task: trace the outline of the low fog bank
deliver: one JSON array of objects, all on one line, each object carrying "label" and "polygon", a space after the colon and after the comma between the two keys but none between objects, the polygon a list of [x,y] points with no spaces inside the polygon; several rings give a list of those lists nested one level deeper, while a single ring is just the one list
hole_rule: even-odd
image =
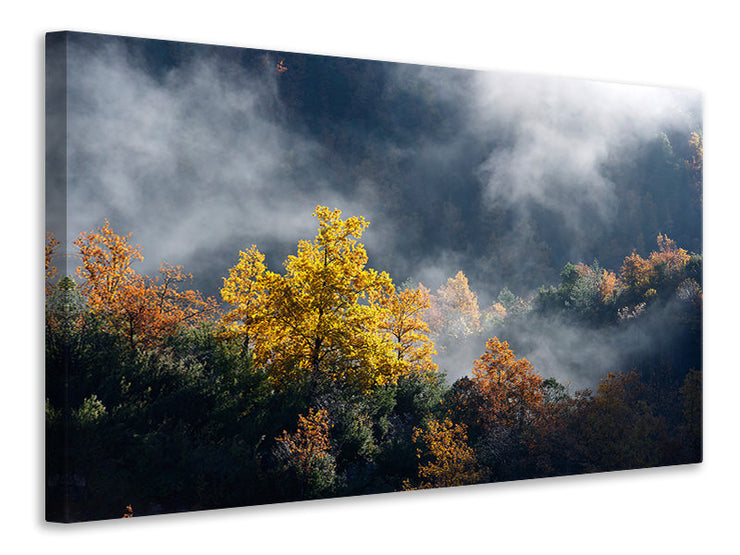
[{"label": "low fog bank", "polygon": [[697,323],[686,320],[687,304],[675,297],[664,303],[653,306],[637,318],[602,327],[593,327],[554,316],[542,316],[532,312],[513,323],[479,336],[452,342],[439,349],[435,359],[440,369],[444,371],[450,384],[465,376],[472,376],[473,361],[485,353],[486,338],[496,336],[501,340],[508,342],[516,357],[528,359],[543,378],[553,377],[565,385],[570,384],[572,392],[587,388],[595,390],[601,380],[610,372],[627,372],[634,369],[646,378],[680,382],[688,370],[701,366],[701,330]]}]

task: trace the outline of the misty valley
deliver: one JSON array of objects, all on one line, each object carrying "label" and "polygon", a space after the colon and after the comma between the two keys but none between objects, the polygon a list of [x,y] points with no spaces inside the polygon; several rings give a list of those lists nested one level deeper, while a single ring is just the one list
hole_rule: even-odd
[{"label": "misty valley", "polygon": [[46,519],[70,522],[488,483],[702,462],[703,144],[701,95],[695,91],[65,32],[47,35],[46,297]]}]

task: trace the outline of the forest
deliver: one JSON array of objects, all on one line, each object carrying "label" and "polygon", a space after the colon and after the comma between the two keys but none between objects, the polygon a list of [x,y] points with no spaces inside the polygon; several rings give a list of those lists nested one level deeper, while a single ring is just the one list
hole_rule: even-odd
[{"label": "forest", "polygon": [[[188,287],[194,278],[181,267],[162,262],[155,276],[143,275],[135,267],[143,258],[143,248],[105,222],[73,241],[77,265],[73,276],[59,271],[60,241],[48,232],[46,244],[46,519],[70,522],[454,486],[700,462],[702,458],[702,254],[689,251],[661,233],[649,253],[627,252],[612,269],[578,260],[564,264],[557,281],[521,297],[505,286],[490,304],[481,302],[461,269],[434,290],[410,279],[396,284],[388,271],[373,268],[362,240],[371,223],[360,216],[343,217],[341,210],[318,205],[313,213],[317,235],[300,240],[279,270],[269,267],[257,244],[233,254],[234,265],[224,271],[218,299]],[[534,348],[547,327],[571,330],[585,337],[591,334],[626,352],[592,387],[579,387],[536,366],[521,354]],[[460,369],[454,353],[462,344],[478,349],[470,365]],[[630,341],[647,336],[649,344],[633,350]]]},{"label": "forest", "polygon": [[46,517],[51,521],[84,521],[695,463],[702,461],[703,154],[702,97],[697,91],[637,85],[69,32],[47,35],[46,269],[45,324]]}]

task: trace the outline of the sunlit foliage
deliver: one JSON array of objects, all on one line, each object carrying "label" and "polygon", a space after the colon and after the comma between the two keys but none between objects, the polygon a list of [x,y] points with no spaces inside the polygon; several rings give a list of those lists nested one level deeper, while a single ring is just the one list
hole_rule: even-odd
[{"label": "sunlit foliage", "polygon": [[327,410],[321,409],[316,411],[312,408],[307,416],[299,415],[296,433],[290,434],[285,430],[275,441],[286,447],[296,462],[297,466],[304,472],[308,474],[319,460],[328,454],[330,448],[329,431],[330,427]]},{"label": "sunlit foliage", "polygon": [[404,484],[404,489],[424,489],[465,485],[481,482],[485,476],[483,469],[478,462],[474,451],[468,444],[466,429],[464,425],[454,423],[448,418],[441,421],[431,420],[425,428],[415,428],[412,439],[417,445],[417,456],[419,460],[418,476],[419,480],[416,485],[407,480]]},{"label": "sunlit foliage", "polygon": [[484,397],[484,404],[487,420],[510,427],[520,427],[535,417],[537,410],[544,401],[541,376],[535,372],[531,363],[525,358],[517,359],[507,342],[492,338],[487,341],[485,353],[473,362],[473,381]]},{"label": "sunlit foliage", "polygon": [[[109,222],[75,241],[80,262],[76,277],[58,276],[52,264],[58,243],[49,234],[45,249],[47,288],[46,365],[46,433],[48,514],[58,520],[80,520],[126,516],[166,512],[447,486],[701,461],[702,453],[702,376],[686,361],[672,356],[673,342],[641,351],[634,371],[624,373],[625,363],[602,380],[597,390],[570,391],[571,384],[542,376],[527,358],[517,357],[507,341],[497,339],[532,323],[540,311],[550,311],[555,325],[567,318],[585,328],[595,324],[619,334],[643,327],[651,314],[669,313],[689,344],[701,333],[702,255],[689,253],[662,234],[657,237],[658,249],[645,258],[634,253],[626,258],[618,275],[594,263],[565,264],[559,285],[541,289],[536,301],[522,299],[505,287],[483,315],[462,271],[432,295],[422,284],[395,287],[389,275],[367,267],[368,256],[359,240],[368,223],[360,217],[341,218],[341,212],[317,206],[318,233],[312,241],[301,241],[280,275],[267,269],[264,255],[254,246],[242,252],[224,280],[221,296],[229,308],[220,317],[214,300],[179,288],[190,277],[179,267],[162,264],[158,277],[141,276],[132,266],[143,257],[141,249],[113,232]],[[457,369],[470,374],[448,385],[434,362],[435,340],[472,344],[494,326],[497,332],[471,367]]]},{"label": "sunlit foliage", "polygon": [[430,327],[437,335],[445,335],[458,339],[481,332],[480,312],[476,294],[469,288],[468,279],[462,271],[458,271],[458,273],[439,288],[436,294],[430,297],[431,303],[427,316]]},{"label": "sunlit foliage", "polygon": [[683,276],[683,272],[691,257],[686,250],[678,247],[675,242],[664,235],[659,234],[657,238],[658,251],[651,252],[648,258],[644,259],[638,254],[634,252],[625,259],[620,271],[620,279],[624,287],[632,298],[636,300],[649,300],[656,295],[658,289],[664,290],[667,286],[675,288]]},{"label": "sunlit foliage", "polygon": [[425,311],[430,307],[429,292],[422,284],[416,289],[406,289],[379,296],[376,300],[382,310],[379,331],[392,337],[394,349],[398,363],[402,366],[401,373],[407,373],[413,371],[421,373],[437,369],[437,365],[433,362],[432,357],[436,352],[432,341],[429,337],[430,328],[423,318]]},{"label": "sunlit foliage", "polygon": [[130,233],[127,237],[116,235],[107,220],[100,230],[82,233],[74,243],[78,248],[78,257],[81,262],[76,273],[81,280],[80,290],[90,311],[104,318],[110,330],[125,337],[131,347],[139,345],[149,348],[158,344],[176,331],[179,326],[196,324],[212,317],[217,309],[215,299],[203,297],[198,291],[190,290],[179,291],[179,284],[191,280],[192,276],[183,272],[182,267],[161,263],[159,275],[153,278],[137,273],[132,266],[133,261],[144,260],[140,247],[129,244]]},{"label": "sunlit foliage", "polygon": [[289,470],[293,472],[301,486],[301,493],[303,497],[316,497],[330,493],[335,484],[336,477],[335,470],[335,461],[330,452],[331,446],[329,436],[330,424],[327,410],[321,409],[316,411],[312,408],[307,416],[299,415],[296,433],[290,434],[286,431],[276,438],[278,453],[285,452],[284,457]]},{"label": "sunlit foliage", "polygon": [[248,354],[250,346],[250,332],[260,317],[260,310],[264,309],[266,303],[265,276],[266,267],[264,263],[265,256],[253,245],[248,251],[240,251],[238,264],[229,270],[229,277],[224,279],[224,286],[221,290],[221,298],[233,307],[224,315],[222,321],[226,328],[221,336],[228,337],[242,336],[243,340],[243,351]]},{"label": "sunlit foliage", "polygon": [[[286,259],[284,275],[264,270],[256,249],[246,254],[225,281],[223,296],[236,306],[226,321],[231,330],[254,337],[253,354],[257,363],[268,367],[277,387],[307,378],[317,382],[326,380],[350,383],[364,390],[376,385],[394,383],[409,366],[429,359],[422,347],[414,353],[399,345],[387,328],[393,327],[392,299],[395,294],[389,274],[366,267],[367,253],[359,240],[368,223],[360,217],[341,218],[341,211],[319,206],[314,212],[319,222],[319,232],[313,241],[299,241],[297,254]],[[425,341],[407,326],[420,326],[406,318],[400,338],[409,345]],[[407,309],[414,302],[423,302],[423,295],[416,300],[408,293]],[[241,320],[240,327],[232,324],[237,318]]]}]

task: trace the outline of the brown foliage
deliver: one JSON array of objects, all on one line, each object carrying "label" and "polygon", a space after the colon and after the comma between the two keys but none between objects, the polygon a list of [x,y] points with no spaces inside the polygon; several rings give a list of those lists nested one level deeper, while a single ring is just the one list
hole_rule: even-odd
[{"label": "brown foliage", "polygon": [[580,434],[591,470],[610,470],[649,467],[659,463],[662,457],[661,448],[665,443],[666,424],[662,417],[657,416],[651,406],[646,400],[646,387],[635,370],[628,373],[611,373],[601,380],[595,395],[590,401],[582,405],[579,412]]}]

